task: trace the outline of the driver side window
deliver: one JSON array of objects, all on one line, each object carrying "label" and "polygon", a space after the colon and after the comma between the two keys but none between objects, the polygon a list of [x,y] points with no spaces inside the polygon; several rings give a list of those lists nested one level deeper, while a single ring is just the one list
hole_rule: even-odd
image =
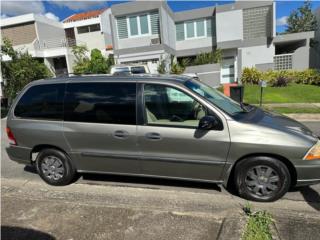
[{"label": "driver side window", "polygon": [[168,86],[153,84],[144,84],[144,93],[145,111],[147,123],[149,125],[166,125],[170,126],[191,127],[198,127],[199,121],[201,118],[205,116],[207,112],[206,108],[194,99],[185,93],[175,88]]}]

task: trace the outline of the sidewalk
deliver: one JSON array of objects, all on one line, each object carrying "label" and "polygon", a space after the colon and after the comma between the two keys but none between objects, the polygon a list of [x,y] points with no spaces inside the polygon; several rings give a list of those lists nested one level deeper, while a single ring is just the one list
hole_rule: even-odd
[{"label": "sidewalk", "polygon": [[[263,104],[263,108],[270,109],[281,108],[286,109],[284,108],[297,109],[312,109],[316,110],[320,112],[320,103],[274,103],[270,104]],[[283,114],[298,121],[307,122],[315,122],[319,121],[320,123],[320,113],[290,113],[286,114]]]},{"label": "sidewalk", "polygon": [[[165,240],[169,239],[198,240],[225,240],[240,239],[246,224],[246,217],[241,209],[247,202],[233,195],[224,195],[218,191],[214,194],[179,191],[112,186],[102,186],[82,184],[74,184],[64,187],[53,187],[40,182],[25,181],[2,178],[2,239],[43,239],[92,239]],[[252,203],[254,209],[266,210],[272,214],[276,220],[275,234],[278,239],[307,239],[317,239],[320,234],[320,218],[319,213],[320,203],[315,203],[318,208],[310,207],[306,202],[283,200],[272,203]]]}]

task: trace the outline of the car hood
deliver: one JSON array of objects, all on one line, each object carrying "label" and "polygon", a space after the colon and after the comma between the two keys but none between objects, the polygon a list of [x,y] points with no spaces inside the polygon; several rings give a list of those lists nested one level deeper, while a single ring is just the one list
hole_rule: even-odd
[{"label": "car hood", "polygon": [[317,141],[318,137],[307,127],[301,123],[284,115],[272,112],[265,111],[259,108],[257,108],[248,114],[244,114],[240,120],[241,121],[269,128],[296,135],[310,138],[314,141]]}]

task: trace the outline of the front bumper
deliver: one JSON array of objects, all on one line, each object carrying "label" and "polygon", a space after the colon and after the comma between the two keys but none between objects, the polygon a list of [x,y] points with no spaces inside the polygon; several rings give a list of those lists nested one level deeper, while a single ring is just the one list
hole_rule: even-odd
[{"label": "front bumper", "polygon": [[320,183],[320,160],[315,160],[309,161],[305,160],[304,162],[306,163],[302,164],[296,165],[295,166],[297,173],[297,182],[296,186],[304,186],[311,185],[315,184]]},{"label": "front bumper", "polygon": [[31,149],[29,148],[17,146],[11,145],[10,146],[6,148],[7,153],[10,159],[20,164],[30,164],[31,160]]}]

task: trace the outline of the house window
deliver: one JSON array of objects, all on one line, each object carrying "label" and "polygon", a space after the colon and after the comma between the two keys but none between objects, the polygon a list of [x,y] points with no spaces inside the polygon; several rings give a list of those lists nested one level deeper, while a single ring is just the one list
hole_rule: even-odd
[{"label": "house window", "polygon": [[149,32],[149,26],[148,15],[142,15],[144,16],[140,16],[140,24],[141,34],[148,34]]},{"label": "house window", "polygon": [[159,34],[160,30],[159,31],[160,27],[159,16],[158,12],[149,12],[151,13],[146,13],[139,15],[118,17],[117,20],[117,26],[118,38],[121,39],[133,37],[144,36],[154,34]]},{"label": "house window", "polygon": [[78,34],[86,33],[91,32],[100,31],[100,24],[92,24],[94,25],[82,26],[77,28]]},{"label": "house window", "polygon": [[197,19],[197,20],[182,22],[176,24],[176,35],[177,41],[181,41],[187,39],[201,38],[205,37],[209,37],[212,35],[211,26],[211,19]]},{"label": "house window", "polygon": [[144,14],[146,15],[132,16],[127,18],[129,33],[129,37],[132,37],[144,35],[149,35],[150,33],[151,32],[149,27],[150,25],[149,15],[148,14]]},{"label": "house window", "polygon": [[200,37],[206,36],[205,35],[205,21],[203,20],[200,20],[196,21],[197,36]]},{"label": "house window", "polygon": [[186,38],[194,38],[195,34],[195,30],[194,32],[195,27],[194,22],[188,22],[185,24],[186,28]]},{"label": "house window", "polygon": [[131,17],[129,18],[130,34],[132,36],[138,35],[138,28],[137,17],[135,16],[136,17]]}]

